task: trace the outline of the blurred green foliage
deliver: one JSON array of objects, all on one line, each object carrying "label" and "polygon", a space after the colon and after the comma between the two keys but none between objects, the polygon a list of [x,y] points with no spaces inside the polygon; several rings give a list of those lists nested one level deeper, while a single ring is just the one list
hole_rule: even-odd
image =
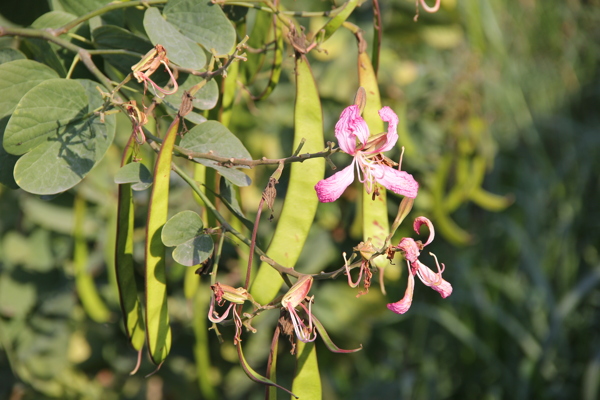
[{"label": "blurred green foliage", "polygon": [[[413,173],[422,186],[411,216],[429,215],[441,233],[429,247],[447,267],[445,278],[455,287],[452,296],[442,301],[434,292],[417,286],[414,305],[404,317],[388,312],[384,303],[401,298],[405,285],[403,261],[386,269],[387,296],[374,287],[358,300],[343,280],[313,285],[314,311],[340,347],[353,348],[360,342],[365,349],[355,354],[332,354],[317,340],[324,399],[483,399],[580,398],[591,400],[600,397],[600,290],[599,229],[600,161],[600,4],[599,0],[540,1],[442,0],[442,9],[436,14],[421,13],[415,24],[413,0],[380,1],[384,34],[379,69],[381,99],[401,116],[400,141],[405,147],[403,169]],[[193,353],[195,328],[192,316],[206,315],[209,289],[202,283],[207,298],[189,300],[183,294],[185,267],[172,263],[168,269],[169,304],[173,334],[173,351],[158,374],[145,378],[155,368],[145,359],[138,375],[130,376],[137,354],[129,348],[121,325],[112,258],[117,189],[112,180],[120,163],[120,151],[113,145],[98,167],[74,190],[55,197],[41,197],[0,186],[0,398],[23,399],[60,398],[140,399],[145,398],[262,398],[264,389],[247,379],[237,362],[231,331],[223,330],[226,342],[221,345],[211,331],[207,338],[211,365],[197,371]],[[269,99],[255,103],[242,93],[233,106],[230,127],[255,157],[280,158],[292,153],[293,59],[285,55],[281,81]],[[353,227],[357,190],[350,188],[338,203],[319,205],[316,222],[296,268],[306,273],[341,267],[341,253],[350,251],[362,237]],[[350,103],[357,88],[355,37],[342,29],[323,46],[329,51],[309,55],[323,102],[326,138],[334,141],[333,128],[341,110]],[[74,204],[78,195],[87,203],[80,233],[89,250],[86,269],[110,312],[108,323],[95,323],[85,311],[75,288],[76,267],[72,259],[75,223]],[[244,336],[245,357],[258,369],[263,370],[276,316],[266,315],[254,324],[257,334]],[[60,2],[58,1],[2,2],[0,24],[30,25],[41,11]],[[254,185],[242,190],[242,209],[252,217],[271,168],[254,168]],[[226,242],[222,262],[232,284],[238,281],[237,266],[244,263],[235,244]],[[194,198],[179,180],[172,187],[171,213],[194,208]],[[290,388],[295,364],[282,342],[277,381]],[[368,2],[355,11],[349,19],[363,28],[368,42],[372,43],[372,11]],[[325,10],[332,4],[316,0],[284,3],[290,10]],[[143,228],[147,192],[136,192],[136,225]],[[130,122],[120,116],[116,137],[121,149],[130,131]],[[0,47],[18,48],[29,55],[30,51],[13,38],[0,38]],[[139,228],[134,256],[138,262],[143,258],[143,230]],[[299,18],[310,31],[322,26],[324,18]],[[262,223],[259,240],[268,243],[274,224]],[[284,171],[275,210],[280,212],[287,176]],[[390,195],[390,215],[396,212],[398,200]],[[405,223],[397,237],[414,235]],[[349,158],[335,155],[334,162],[343,165]],[[256,10],[247,11],[249,25],[256,16]],[[199,386],[198,375],[214,389]],[[263,88],[267,77],[255,84]]]}]

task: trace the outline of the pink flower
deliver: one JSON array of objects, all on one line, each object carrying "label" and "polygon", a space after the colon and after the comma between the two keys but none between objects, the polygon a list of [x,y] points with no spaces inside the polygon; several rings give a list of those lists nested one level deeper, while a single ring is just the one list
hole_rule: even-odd
[{"label": "pink flower", "polygon": [[[316,330],[313,326],[313,318],[311,310],[312,298],[307,300],[306,297],[313,283],[313,278],[309,275],[305,275],[299,279],[282,298],[281,303],[282,307],[287,309],[295,331],[297,338],[301,341],[305,343],[311,342],[315,340],[317,336]],[[307,314],[309,321],[308,327],[303,321],[296,309],[297,306],[301,306]],[[303,303],[306,299],[308,303],[308,309]]]},{"label": "pink flower", "polygon": [[397,131],[398,117],[389,107],[384,107],[378,112],[383,121],[388,122],[388,132],[371,137],[367,124],[360,115],[359,106],[353,105],[344,109],[335,127],[335,134],[341,149],[354,157],[352,164],[328,178],[318,182],[315,187],[320,202],[332,202],[338,199],[349,185],[354,181],[354,169],[356,169],[360,182],[364,183],[367,193],[374,193],[377,183],[398,194],[412,198],[417,197],[418,184],[409,173],[392,168],[395,163],[380,153],[393,148],[398,139]]},{"label": "pink flower", "polygon": [[408,284],[404,297],[397,302],[388,304],[387,307],[394,312],[400,314],[407,312],[411,305],[414,291],[415,275],[426,285],[437,291],[444,298],[448,297],[452,292],[452,287],[449,282],[442,279],[442,273],[445,268],[444,264],[440,264],[434,254],[430,253],[434,258],[437,268],[437,272],[435,272],[419,261],[418,258],[422,249],[433,241],[435,233],[433,226],[430,220],[424,217],[418,217],[415,221],[413,225],[414,230],[418,233],[420,228],[423,224],[427,225],[430,231],[428,239],[424,245],[419,241],[415,241],[411,238],[403,238],[400,242],[397,248],[403,252],[404,257],[407,261],[409,271]]}]

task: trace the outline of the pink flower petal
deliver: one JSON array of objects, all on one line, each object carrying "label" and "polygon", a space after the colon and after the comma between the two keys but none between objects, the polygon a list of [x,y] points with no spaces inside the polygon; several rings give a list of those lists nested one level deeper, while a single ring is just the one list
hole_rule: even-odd
[{"label": "pink flower petal", "polygon": [[414,284],[415,282],[413,274],[409,272],[408,283],[407,288],[405,294],[403,298],[397,302],[387,304],[387,308],[394,312],[398,314],[403,314],[407,312],[412,304],[412,300],[414,291]]},{"label": "pink flower petal", "polygon": [[429,244],[433,241],[435,235],[435,231],[432,223],[428,218],[421,216],[416,218],[413,224],[414,231],[418,234],[420,234],[420,228],[423,224],[427,225],[427,226],[429,230],[429,235],[428,239],[425,243],[424,246],[428,245]]},{"label": "pink flower petal", "polygon": [[445,298],[451,295],[452,291],[452,287],[450,283],[446,281],[442,278],[441,272],[437,273],[432,270],[428,267],[419,261],[417,261],[418,266],[418,270],[417,274],[421,281],[427,286],[431,288],[440,293],[441,297]]},{"label": "pink flower petal", "polygon": [[378,164],[372,166],[373,170],[373,174],[376,178],[377,182],[381,184],[388,189],[398,194],[411,198],[415,198],[417,195],[419,186],[412,176],[404,171],[399,171],[388,166]]},{"label": "pink flower petal", "polygon": [[355,162],[354,160],[350,165],[326,179],[321,180],[315,185],[315,189],[320,202],[332,202],[338,199],[349,185],[354,181],[354,168]]},{"label": "pink flower petal", "polygon": [[398,139],[397,128],[398,122],[398,118],[394,111],[390,108],[386,106],[379,110],[379,114],[382,120],[388,123],[388,132],[386,136],[386,142],[379,148],[379,152],[383,152],[391,150],[395,145]]},{"label": "pink flower petal", "polygon": [[412,263],[416,262],[420,254],[420,250],[416,242],[411,238],[403,238],[400,242],[397,247],[400,250],[404,252],[404,258],[408,261]]},{"label": "pink flower petal", "polygon": [[370,133],[367,125],[363,118],[360,115],[360,109],[355,104],[344,109],[341,114],[340,118],[335,127],[335,135],[338,141],[340,148],[345,152],[352,155],[356,154],[356,137],[363,145],[368,140]]}]

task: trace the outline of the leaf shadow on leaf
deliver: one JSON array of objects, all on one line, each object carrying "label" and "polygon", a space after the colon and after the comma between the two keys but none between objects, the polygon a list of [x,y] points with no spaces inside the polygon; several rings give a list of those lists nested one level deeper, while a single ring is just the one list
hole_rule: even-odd
[{"label": "leaf shadow on leaf", "polygon": [[[60,143],[60,147],[57,156],[64,159],[70,169],[78,176],[82,178],[95,166],[96,141],[95,143],[96,134],[93,120],[100,117],[94,116],[86,119],[87,107],[83,107],[77,114],[66,126],[61,126],[60,121],[57,121],[56,136],[48,138],[48,142],[56,142]],[[81,147],[85,152],[80,151]],[[86,153],[89,157],[85,157]]]}]

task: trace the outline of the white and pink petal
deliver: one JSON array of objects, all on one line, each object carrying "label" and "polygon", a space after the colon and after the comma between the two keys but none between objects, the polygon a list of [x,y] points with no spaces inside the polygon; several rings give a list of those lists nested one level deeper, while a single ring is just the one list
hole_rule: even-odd
[{"label": "white and pink petal", "polygon": [[388,130],[385,143],[378,149],[379,152],[383,152],[391,150],[395,146],[398,139],[397,128],[398,122],[399,120],[395,112],[389,107],[385,106],[379,112],[380,117],[383,121],[388,123]]},{"label": "white and pink petal", "polygon": [[346,189],[354,180],[354,168],[355,162],[354,160],[350,165],[326,179],[321,180],[315,185],[315,189],[320,202],[332,202],[338,199]]},{"label": "white and pink petal", "polygon": [[415,179],[409,174],[404,171],[400,171],[385,165],[378,164],[372,166],[373,170],[373,174],[378,182],[389,190],[406,197],[413,198],[417,196],[419,186]]},{"label": "white and pink petal", "polygon": [[356,154],[356,138],[363,144],[368,140],[370,133],[367,125],[363,118],[360,115],[360,109],[355,104],[344,109],[341,114],[340,118],[335,127],[335,135],[338,141],[339,147],[345,152],[352,155]]}]

